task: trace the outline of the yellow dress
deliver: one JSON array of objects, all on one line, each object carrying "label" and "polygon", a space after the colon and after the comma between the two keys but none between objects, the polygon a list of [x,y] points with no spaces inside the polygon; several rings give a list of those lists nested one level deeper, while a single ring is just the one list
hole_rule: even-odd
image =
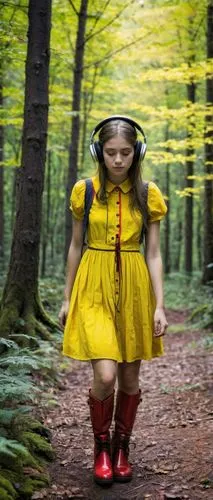
[{"label": "yellow dress", "polygon": [[[89,216],[88,237],[88,248],[82,258],[76,276],[72,292],[69,311],[64,332],[63,354],[72,358],[82,360],[100,359],[102,358],[130,362],[141,359],[148,359],[163,354],[163,344],[161,338],[155,338],[153,334],[153,319],[155,307],[155,299],[148,271],[144,257],[140,252],[139,240],[142,226],[142,214],[137,210],[132,213],[129,206],[131,183],[128,179],[117,187],[108,180],[106,188],[108,195],[108,205],[100,204],[95,195]],[[148,207],[150,223],[162,219],[167,210],[162,194],[154,183],[150,181],[148,191]],[[71,195],[71,207],[74,217],[81,220],[84,215],[85,180],[76,182]],[[99,178],[96,176],[92,178],[95,192],[99,190]],[[115,252],[115,245],[118,239],[120,235],[120,252]]]}]

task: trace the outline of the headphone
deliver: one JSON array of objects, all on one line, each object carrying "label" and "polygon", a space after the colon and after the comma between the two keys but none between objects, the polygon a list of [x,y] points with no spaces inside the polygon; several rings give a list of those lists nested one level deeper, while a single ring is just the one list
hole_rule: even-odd
[{"label": "headphone", "polygon": [[142,128],[139,124],[132,119],[125,116],[119,115],[113,115],[98,123],[92,132],[90,140],[90,152],[92,157],[95,162],[101,163],[104,161],[103,152],[103,145],[98,141],[94,141],[94,137],[99,130],[107,123],[111,121],[117,120],[121,120],[130,124],[134,128],[138,130],[143,136],[143,142],[137,140],[135,144],[134,149],[135,150],[134,155],[133,162],[141,161],[144,159],[147,147],[146,141],[146,137]]}]

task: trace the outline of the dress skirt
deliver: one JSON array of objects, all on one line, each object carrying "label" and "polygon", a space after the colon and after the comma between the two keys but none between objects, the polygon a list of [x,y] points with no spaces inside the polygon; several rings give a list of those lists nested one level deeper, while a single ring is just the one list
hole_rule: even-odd
[{"label": "dress skirt", "polygon": [[80,360],[103,359],[110,359],[120,362],[130,362],[143,359],[147,360],[163,354],[163,346],[162,339],[154,337],[154,325],[153,321],[155,306],[155,299],[148,271],[144,257],[139,251],[120,251],[120,267],[119,274],[116,270],[114,251],[104,251],[96,249],[87,249],[83,256],[78,269],[73,287],[69,311],[64,333],[63,354],[72,358]]}]

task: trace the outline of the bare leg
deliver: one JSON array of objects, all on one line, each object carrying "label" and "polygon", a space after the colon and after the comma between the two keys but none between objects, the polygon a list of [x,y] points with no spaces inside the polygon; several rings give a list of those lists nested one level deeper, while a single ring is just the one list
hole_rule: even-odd
[{"label": "bare leg", "polygon": [[112,360],[104,359],[99,359],[97,360],[92,360],[92,364],[94,377],[91,392],[94,397],[100,400],[106,399],[109,395],[113,393],[115,383],[117,374],[117,362]]},{"label": "bare leg", "polygon": [[120,390],[128,394],[134,394],[138,393],[139,389],[139,374],[141,362],[142,361],[138,360],[131,363],[124,362],[119,364],[118,367],[118,385]]}]

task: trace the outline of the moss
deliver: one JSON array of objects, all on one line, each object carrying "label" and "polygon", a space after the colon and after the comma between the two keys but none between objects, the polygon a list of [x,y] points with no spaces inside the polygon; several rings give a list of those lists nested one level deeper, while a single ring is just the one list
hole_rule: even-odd
[{"label": "moss", "polygon": [[28,429],[30,429],[41,436],[46,438],[49,442],[50,441],[51,435],[51,433],[49,429],[45,427],[42,423],[35,419],[29,418],[28,421]]},{"label": "moss", "polygon": [[195,309],[194,309],[189,318],[189,321],[192,321],[200,319],[208,308],[208,305],[204,304],[204,305],[199,306]]},{"label": "moss", "polygon": [[[8,480],[14,487],[14,496],[10,498],[14,499],[18,498],[22,500],[26,499],[30,499],[34,491],[47,486],[50,484],[50,479],[48,474],[44,473],[40,473],[37,471],[30,471],[29,475],[24,475],[23,471],[19,474],[6,469],[1,471],[2,473],[2,477]],[[0,500],[2,500],[2,498],[0,495]]]},{"label": "moss", "polygon": [[34,452],[38,455],[38,459],[41,454],[41,458],[43,457],[48,461],[52,460],[55,458],[55,454],[53,450],[51,445],[47,442],[47,440],[39,435],[32,432],[26,431],[24,431],[21,435],[21,440],[24,444],[32,453]]},{"label": "moss", "polygon": [[12,485],[11,481],[7,479],[1,475],[0,476],[0,489],[6,490],[4,491],[8,493],[9,496],[10,494],[12,498],[16,498],[16,492]]},{"label": "moss", "polygon": [[13,499],[17,497],[14,496],[11,496],[5,489],[0,486],[0,499],[3,500],[15,500]]},{"label": "moss", "polygon": [[39,478],[33,479],[35,478],[27,477],[23,485],[19,490],[19,494],[21,499],[24,500],[30,500],[34,492],[39,489],[46,487],[48,484],[49,486],[49,480],[48,480],[44,478]]},{"label": "moss", "polygon": [[21,481],[23,481],[23,471],[20,472],[22,473],[15,472],[17,471],[13,471],[4,468],[4,469],[1,470],[1,477],[5,478],[6,479],[12,483],[13,485],[17,484]]},{"label": "moss", "polygon": [[28,431],[30,430],[39,435],[46,438],[49,442],[51,437],[51,433],[49,429],[44,426],[41,422],[36,419],[31,417],[32,416],[24,415],[20,415],[16,418],[15,423],[15,438],[19,439],[20,435],[20,433],[22,434],[25,429]]}]

